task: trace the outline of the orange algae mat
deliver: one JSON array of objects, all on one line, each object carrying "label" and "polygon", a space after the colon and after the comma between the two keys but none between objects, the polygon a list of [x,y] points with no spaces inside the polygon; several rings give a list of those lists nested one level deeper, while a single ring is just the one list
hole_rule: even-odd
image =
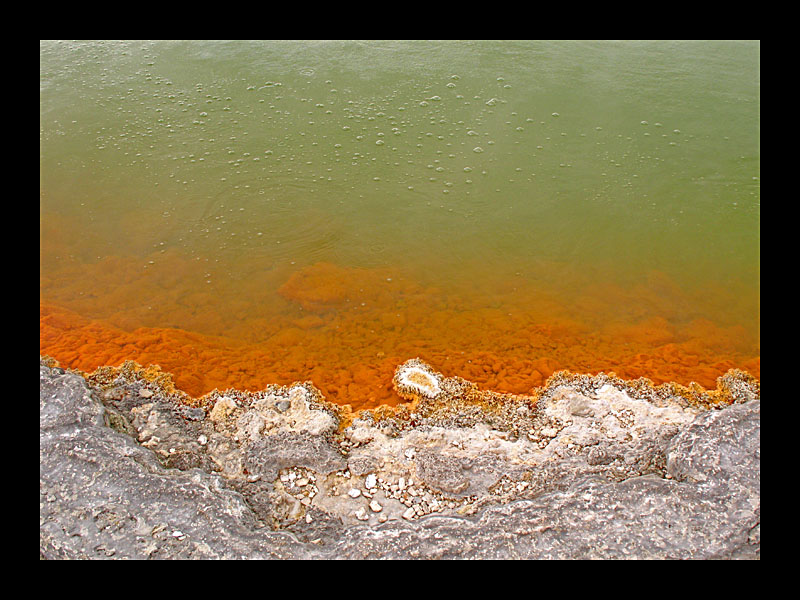
[{"label": "orange algae mat", "polygon": [[[713,390],[717,378],[731,368],[740,368],[760,379],[760,361],[757,334],[730,318],[727,322],[696,315],[690,306],[726,292],[710,287],[688,295],[660,272],[651,272],[643,282],[627,287],[595,279],[590,287],[549,288],[540,280],[519,278],[486,286],[477,281],[453,293],[388,268],[356,268],[325,262],[270,271],[246,270],[237,280],[221,277],[206,289],[184,283],[208,277],[207,268],[170,251],[143,276],[142,261],[111,256],[90,265],[74,263],[42,276],[40,290],[40,353],[57,359],[61,366],[90,372],[103,365],[117,366],[126,360],[159,365],[174,376],[175,386],[196,398],[217,388],[257,390],[269,385],[311,380],[329,400],[358,409],[402,403],[391,387],[395,367],[418,356],[448,376],[458,375],[488,390],[527,394],[559,369],[583,373],[614,372],[625,380],[645,376],[657,384],[672,381],[686,385],[693,381]],[[89,280],[93,292],[76,291]]]}]

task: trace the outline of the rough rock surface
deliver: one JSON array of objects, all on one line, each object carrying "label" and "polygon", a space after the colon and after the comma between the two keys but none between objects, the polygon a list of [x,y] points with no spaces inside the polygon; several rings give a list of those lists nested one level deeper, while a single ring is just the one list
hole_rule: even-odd
[{"label": "rough rock surface", "polygon": [[[276,558],[283,559],[462,558],[666,558],[760,558],[760,400],[757,388],[734,377],[725,381],[726,389],[734,389],[733,402],[706,407],[666,394],[641,393],[604,377],[553,380],[537,398],[484,394],[459,378],[445,378],[423,363],[410,361],[420,378],[401,380],[423,392],[404,409],[388,415],[364,411],[348,421],[308,383],[250,393],[226,391],[193,406],[176,401],[146,378],[121,374],[101,382],[49,366],[40,359],[40,558]],[[446,394],[449,409],[433,402]],[[435,374],[435,385],[424,379],[425,373]]]}]

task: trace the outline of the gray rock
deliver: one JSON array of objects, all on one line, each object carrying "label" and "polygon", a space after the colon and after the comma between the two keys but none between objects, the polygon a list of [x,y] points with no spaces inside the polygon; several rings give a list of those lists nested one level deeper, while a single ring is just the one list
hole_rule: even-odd
[{"label": "gray rock", "polygon": [[306,467],[323,474],[346,468],[347,464],[344,456],[323,436],[316,436],[309,433],[280,432],[273,435],[263,437],[250,445],[245,451],[244,467],[252,474],[270,480],[277,477],[281,469],[294,466]]},{"label": "gray rock", "polygon": [[470,485],[470,480],[465,473],[460,459],[442,454],[436,450],[424,450],[416,453],[416,464],[417,472],[424,483],[435,489],[456,494],[460,494],[466,491]]},{"label": "gray rock", "polygon": [[421,449],[416,455],[416,470],[423,483],[431,488],[457,496],[464,496],[484,493],[505,474],[520,474],[520,470],[500,459],[488,455],[467,457],[452,454],[441,448]]},{"label": "gray rock", "polygon": [[378,459],[373,456],[363,455],[358,455],[354,456],[350,456],[347,462],[347,465],[351,473],[355,475],[366,475],[375,472],[378,468]]},{"label": "gray rock", "polygon": [[277,532],[256,532],[252,512],[240,495],[227,489],[220,477],[197,470],[187,472],[164,468],[151,451],[137,444],[133,439],[106,426],[103,406],[95,399],[82,378],[71,373],[59,374],[46,367],[40,367],[40,558],[287,558],[299,555],[292,536]]},{"label": "gray rock", "polygon": [[[103,391],[89,388],[81,376],[40,365],[40,558],[203,558],[340,559],[431,558],[452,559],[559,558],[760,559],[760,399],[750,399],[723,408],[692,413],[669,413],[666,426],[654,409],[607,413],[610,400],[630,404],[630,398],[563,389],[544,424],[554,432],[516,439],[488,427],[424,427],[388,437],[377,430],[373,440],[359,447],[352,474],[348,469],[347,449],[326,433],[317,435],[296,425],[255,431],[237,441],[237,428],[158,398],[144,398],[121,387]],[[363,474],[376,470],[375,499],[351,498],[347,493]],[[581,418],[595,431],[604,426],[614,437],[596,437],[579,428]],[[229,459],[234,466],[217,474],[211,466]],[[403,495],[409,486],[397,478],[413,479],[414,496]],[[380,513],[365,509],[371,500],[380,503]],[[202,435],[211,440],[212,449],[196,442]],[[318,420],[314,407],[302,409]]]}]

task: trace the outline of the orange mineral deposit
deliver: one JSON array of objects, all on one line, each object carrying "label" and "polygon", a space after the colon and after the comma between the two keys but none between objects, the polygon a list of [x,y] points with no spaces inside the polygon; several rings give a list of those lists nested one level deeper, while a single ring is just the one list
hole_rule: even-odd
[{"label": "orange mineral deposit", "polygon": [[[416,356],[448,376],[461,376],[488,390],[527,394],[559,369],[585,373],[612,372],[626,379],[645,377],[655,382],[697,383],[711,390],[728,368],[740,368],[760,378],[760,363],[755,336],[742,327],[702,318],[685,320],[670,314],[670,306],[648,285],[626,289],[607,283],[602,291],[611,300],[599,301],[594,296],[562,297],[563,290],[517,280],[512,291],[498,295],[463,289],[449,295],[399,269],[350,267],[323,261],[263,277],[250,286],[227,287],[223,284],[207,292],[192,288],[191,261],[173,252],[154,285],[151,272],[137,281],[132,263],[113,256],[93,264],[67,266],[62,277],[52,276],[43,282],[40,303],[40,353],[55,358],[62,366],[86,372],[131,360],[143,365],[156,364],[173,375],[176,387],[197,398],[215,389],[259,390],[269,384],[311,380],[329,400],[359,409],[401,403],[391,384],[396,366]],[[63,282],[81,277],[114,292],[109,296],[70,293]],[[142,303],[142,286],[147,286],[146,309]],[[169,276],[174,269],[184,273],[183,277]],[[656,277],[663,292],[664,275]],[[269,291],[270,278],[278,280]]]}]

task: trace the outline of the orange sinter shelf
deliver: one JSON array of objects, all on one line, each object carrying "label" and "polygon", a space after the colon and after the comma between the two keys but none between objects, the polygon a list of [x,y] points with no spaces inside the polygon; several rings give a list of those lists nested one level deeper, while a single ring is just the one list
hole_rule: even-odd
[{"label": "orange sinter shelf", "polygon": [[311,380],[330,401],[362,409],[402,402],[392,388],[393,370],[409,358],[419,357],[448,376],[461,376],[488,390],[527,394],[559,369],[582,373],[613,372],[626,380],[645,376],[657,384],[671,381],[685,385],[694,382],[713,390],[717,378],[733,367],[760,378],[758,332],[737,323],[735,305],[729,318],[712,319],[692,307],[724,292],[708,288],[687,294],[661,273],[652,271],[642,283],[626,287],[596,279],[590,286],[546,287],[544,278],[492,282],[490,296],[480,284],[451,293],[390,268],[358,268],[323,262],[266,272],[244,269],[235,282],[221,276],[204,288],[195,283],[209,274],[180,254],[168,252],[146,270],[135,260],[110,256],[90,265],[74,263],[42,276],[40,299],[40,354],[54,358],[63,366],[88,373],[103,365],[116,366],[129,359],[143,365],[156,364],[173,375],[176,387],[197,398],[215,389],[259,390],[267,385]]}]

